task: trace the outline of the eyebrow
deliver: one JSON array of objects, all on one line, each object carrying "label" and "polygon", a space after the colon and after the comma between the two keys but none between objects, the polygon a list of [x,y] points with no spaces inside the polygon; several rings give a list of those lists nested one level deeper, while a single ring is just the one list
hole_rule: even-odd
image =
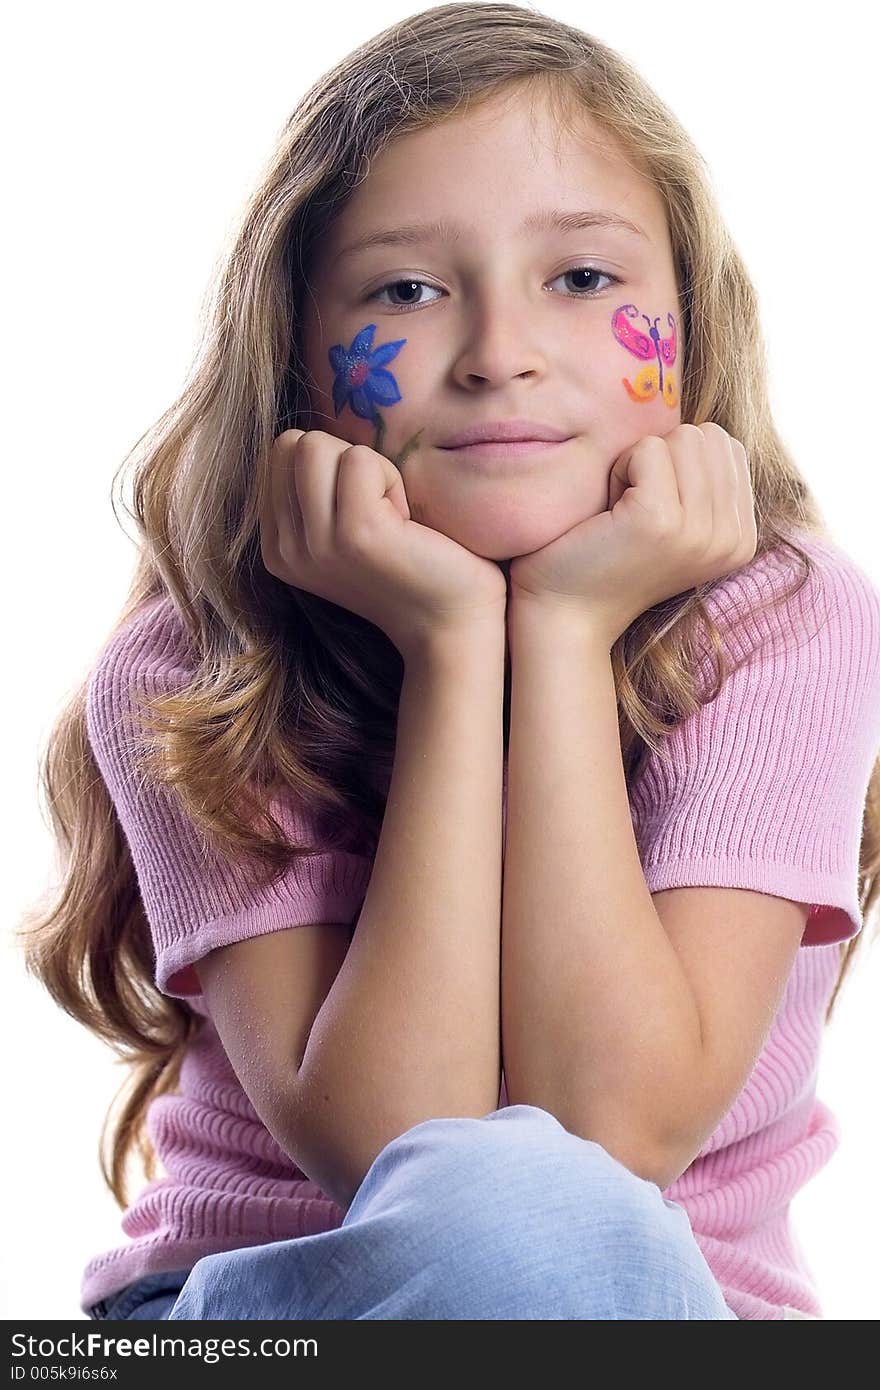
[{"label": "eyebrow", "polygon": [[[451,221],[438,220],[429,222],[411,223],[389,229],[379,229],[365,234],[346,245],[337,255],[335,260],[378,246],[404,246],[443,241],[458,242],[468,235],[468,228]],[[626,231],[648,241],[647,233],[635,223],[617,214],[601,209],[569,211],[549,209],[534,213],[525,218],[520,226],[523,231],[569,231],[607,228]]]}]

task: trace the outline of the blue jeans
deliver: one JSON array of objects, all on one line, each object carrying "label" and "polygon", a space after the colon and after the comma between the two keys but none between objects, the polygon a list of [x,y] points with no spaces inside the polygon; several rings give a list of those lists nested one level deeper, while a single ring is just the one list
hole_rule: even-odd
[{"label": "blue jeans", "polygon": [[118,1320],[158,1320],[167,1318],[176,1301],[178,1294],[189,1276],[189,1269],[175,1272],[147,1275],[91,1307],[88,1311],[91,1318]]},{"label": "blue jeans", "polygon": [[419,1123],[387,1144],[366,1173],[340,1227],[322,1233],[207,1255],[187,1273],[147,1276],[106,1302],[104,1317],[181,1320],[415,1319],[600,1320],[736,1319],[695,1241],[686,1210],[663,1196],[657,1184],[638,1177],[595,1142],[578,1138],[542,1108],[518,1103],[477,1118],[436,1118]]}]

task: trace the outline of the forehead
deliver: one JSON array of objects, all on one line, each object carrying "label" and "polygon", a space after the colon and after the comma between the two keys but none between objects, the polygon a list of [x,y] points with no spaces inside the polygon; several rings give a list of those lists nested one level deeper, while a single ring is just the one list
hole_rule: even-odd
[{"label": "forehead", "polygon": [[366,229],[417,220],[441,220],[454,210],[456,220],[473,227],[474,233],[517,226],[528,211],[548,207],[593,207],[625,217],[642,227],[651,243],[666,244],[666,206],[651,179],[638,169],[631,155],[576,102],[538,90],[511,89],[484,100],[470,110],[457,112],[421,129],[400,134],[371,162],[368,175],[359,183],[330,230],[326,251],[336,251]]}]

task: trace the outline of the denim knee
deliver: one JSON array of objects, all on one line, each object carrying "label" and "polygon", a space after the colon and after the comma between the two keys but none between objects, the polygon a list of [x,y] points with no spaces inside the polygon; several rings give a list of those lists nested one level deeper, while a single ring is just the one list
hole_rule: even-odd
[{"label": "denim knee", "polygon": [[[657,1185],[634,1174],[599,1144],[571,1133],[549,1112],[531,1105],[511,1105],[483,1117],[434,1118],[417,1124],[394,1139],[376,1157],[346,1213],[344,1225],[394,1209],[399,1219],[429,1224],[432,1211],[442,1210],[445,1237],[454,1229],[500,1249],[514,1224],[526,1222],[534,1237],[546,1226],[558,1241],[560,1229],[576,1219],[582,1239],[589,1222],[599,1220],[606,1237],[611,1221],[637,1238],[675,1220],[675,1213],[689,1226],[685,1212],[663,1198]],[[596,1196],[601,1195],[601,1212],[597,1209]]]},{"label": "denim knee", "polygon": [[396,1138],[377,1156],[347,1213],[345,1223],[394,1215],[387,1228],[405,1249],[418,1228],[418,1259],[428,1260],[443,1301],[437,1317],[726,1317],[730,1315],[694,1238],[685,1210],[664,1198],[657,1185],[634,1174],[599,1144],[572,1134],[550,1113],[531,1105],[513,1105],[479,1118],[438,1118],[422,1122]]}]

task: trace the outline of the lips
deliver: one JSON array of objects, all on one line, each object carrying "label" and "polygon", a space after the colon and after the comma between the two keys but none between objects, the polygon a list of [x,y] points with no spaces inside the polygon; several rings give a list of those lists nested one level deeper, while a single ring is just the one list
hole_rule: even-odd
[{"label": "lips", "polygon": [[566,441],[528,440],[492,440],[440,450],[452,456],[450,462],[463,468],[505,476],[524,471],[528,473],[537,468],[543,468],[549,459],[553,459],[565,449]]},{"label": "lips", "polygon": [[514,442],[531,441],[560,442],[572,437],[565,431],[547,423],[526,419],[484,421],[456,432],[441,443],[438,447],[450,449],[465,447],[469,445],[494,442]]}]

